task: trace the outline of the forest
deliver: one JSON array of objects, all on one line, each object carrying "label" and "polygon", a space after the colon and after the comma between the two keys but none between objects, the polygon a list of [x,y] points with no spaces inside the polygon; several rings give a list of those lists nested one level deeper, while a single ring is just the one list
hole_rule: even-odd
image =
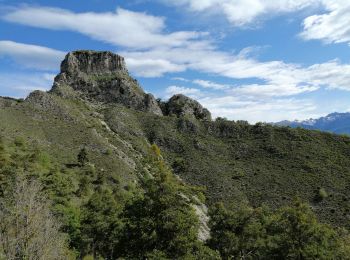
[{"label": "forest", "polygon": [[[209,259],[350,259],[349,231],[344,228],[334,227],[320,222],[309,205],[296,196],[292,204],[271,210],[265,205],[255,208],[249,205],[240,203],[234,204],[215,203],[208,208],[210,235],[204,239],[198,236],[202,221],[196,212],[196,205],[205,204],[204,188],[186,184],[178,178],[164,160],[159,147],[154,144],[149,147],[149,153],[143,160],[143,172],[139,183],[132,182],[122,189],[118,188],[118,180],[112,178],[110,174],[96,170],[94,164],[89,161],[89,152],[82,146],[77,154],[75,164],[61,165],[35,145],[17,137],[13,142],[3,137],[0,144],[0,259],[10,259]],[[319,199],[325,199],[325,192],[320,192]]]}]

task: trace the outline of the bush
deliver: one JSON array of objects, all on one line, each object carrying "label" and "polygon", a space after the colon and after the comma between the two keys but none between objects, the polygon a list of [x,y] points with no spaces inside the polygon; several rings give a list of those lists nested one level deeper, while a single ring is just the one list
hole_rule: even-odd
[{"label": "bush", "polygon": [[328,194],[324,188],[320,188],[318,194],[318,195],[320,199],[321,200],[322,200],[328,197]]},{"label": "bush", "polygon": [[77,156],[78,163],[81,165],[79,166],[83,166],[89,161],[86,149],[84,146],[80,151]]}]

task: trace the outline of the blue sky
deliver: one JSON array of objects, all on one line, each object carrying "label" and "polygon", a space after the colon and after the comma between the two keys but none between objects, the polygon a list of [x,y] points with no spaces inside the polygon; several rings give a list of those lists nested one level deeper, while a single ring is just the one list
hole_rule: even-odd
[{"label": "blue sky", "polygon": [[60,62],[68,51],[80,49],[110,50],[125,57],[130,73],[137,78],[145,90],[165,100],[174,94],[182,93],[196,99],[211,111],[214,117],[220,116],[235,120],[247,120],[252,123],[260,121],[270,122],[283,120],[304,119],[322,116],[335,111],[340,112],[350,111],[350,2],[346,0],[149,0],[114,1],[110,0],[58,1],[39,0],[33,1],[0,0],[0,96],[24,97],[33,89],[49,90],[54,76],[58,73]]}]

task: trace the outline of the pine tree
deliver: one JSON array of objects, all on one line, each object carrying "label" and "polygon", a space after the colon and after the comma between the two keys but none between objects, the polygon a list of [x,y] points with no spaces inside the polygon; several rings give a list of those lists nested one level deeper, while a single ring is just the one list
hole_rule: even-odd
[{"label": "pine tree", "polygon": [[[126,207],[123,214],[125,225],[123,236],[121,240],[125,242],[121,247],[121,252],[123,257],[140,259],[146,256],[153,257],[176,259],[188,257],[188,259],[201,259],[194,256],[199,255],[206,249],[198,240],[198,236],[199,220],[190,204],[183,186],[167,167],[162,159],[159,148],[154,145],[151,148],[151,154],[148,160],[150,177],[145,181],[144,185],[145,193],[141,195]],[[215,256],[215,252],[207,249],[209,251]]]},{"label": "pine tree", "polygon": [[114,259],[115,250],[118,243],[120,230],[122,225],[121,221],[119,217],[120,211],[120,206],[116,201],[113,194],[109,189],[99,188],[95,192],[83,207],[82,216],[82,237],[86,253],[92,253],[94,257],[101,256],[107,259]]}]

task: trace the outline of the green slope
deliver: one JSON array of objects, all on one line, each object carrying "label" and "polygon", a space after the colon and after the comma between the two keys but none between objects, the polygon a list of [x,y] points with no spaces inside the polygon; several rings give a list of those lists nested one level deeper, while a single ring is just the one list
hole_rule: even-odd
[{"label": "green slope", "polygon": [[[138,170],[142,165],[142,156],[146,151],[149,143],[156,143],[162,150],[168,163],[183,180],[189,183],[204,186],[209,203],[216,201],[235,202],[235,203],[248,201],[253,207],[265,203],[275,208],[288,202],[297,196],[309,201],[323,221],[347,226],[349,210],[350,156],[350,141],[348,137],[301,129],[295,129],[258,124],[253,126],[243,122],[218,121],[212,122],[204,122],[191,118],[181,118],[166,116],[159,116],[126,108],[117,104],[101,106],[97,108],[82,101],[64,98],[51,94],[43,94],[51,102],[51,107],[40,106],[40,99],[23,102],[4,100],[0,109],[1,135],[14,139],[19,136],[31,143],[35,143],[62,163],[67,165],[75,163],[77,154],[82,146],[86,146],[91,160],[100,171],[104,171],[120,180],[121,185],[125,185],[131,180],[137,180]],[[328,197],[322,200],[317,199],[321,187],[328,193]]]}]

